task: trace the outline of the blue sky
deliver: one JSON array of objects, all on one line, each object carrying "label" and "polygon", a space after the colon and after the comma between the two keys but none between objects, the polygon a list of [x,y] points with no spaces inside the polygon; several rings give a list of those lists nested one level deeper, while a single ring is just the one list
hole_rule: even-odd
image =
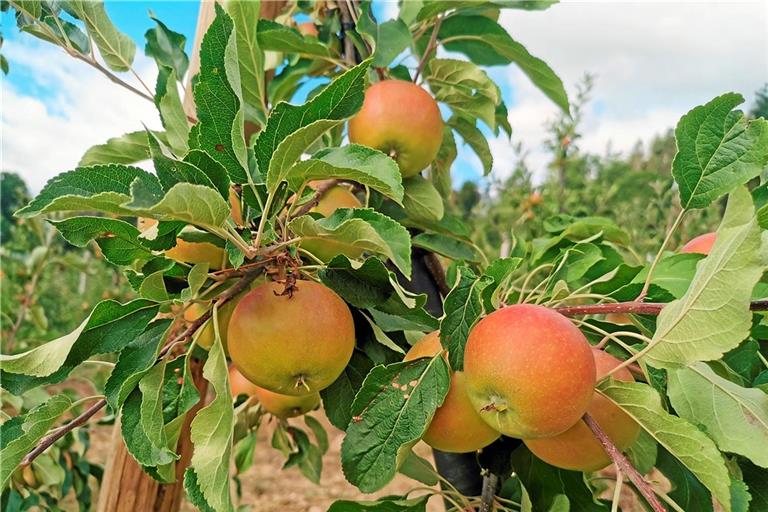
[{"label": "blue sky", "polygon": [[[499,22],[533,54],[545,59],[562,78],[570,94],[586,71],[596,74],[595,100],[587,107],[581,144],[585,150],[601,153],[610,145],[613,150],[627,151],[639,140],[646,140],[674,125],[679,117],[694,106],[731,89],[744,94],[751,105],[755,92],[768,78],[768,3],[759,1],[681,2],[635,2],[564,2],[544,12],[505,10]],[[140,130],[142,123],[154,128],[160,124],[151,104],[118,88],[89,67],[66,56],[51,46],[18,32],[9,13],[2,16],[4,43],[3,52],[10,62],[11,74],[2,79],[2,167],[20,172],[36,191],[53,175],[73,167],[86,148],[128,131]],[[514,66],[488,68],[489,74],[500,86],[509,109],[514,141],[522,141],[529,153],[528,160],[540,179],[546,172],[548,158],[542,147],[546,124],[558,111]],[[137,42],[136,71],[152,86],[155,74],[154,64],[143,56],[144,32],[154,25],[147,13],[150,9],[173,30],[186,34],[188,50],[193,42],[198,3],[183,1],[106,1],[106,7],[116,26]],[[518,157],[506,139],[491,137],[490,144],[495,158],[494,175],[508,175]],[[480,162],[467,148],[462,148],[453,170],[455,183],[481,179]],[[397,2],[379,1],[375,3],[379,19],[397,14]]]}]

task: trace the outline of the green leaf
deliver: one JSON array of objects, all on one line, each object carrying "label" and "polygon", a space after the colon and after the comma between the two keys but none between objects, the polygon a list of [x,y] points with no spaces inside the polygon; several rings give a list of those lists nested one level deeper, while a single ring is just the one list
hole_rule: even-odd
[{"label": "green leaf", "polygon": [[512,463],[516,473],[528,494],[535,511],[556,511],[601,512],[610,510],[605,502],[596,500],[586,482],[583,474],[575,471],[568,471],[553,467],[534,457],[524,445],[512,452]]},{"label": "green leaf", "polygon": [[219,162],[215,160],[207,153],[197,149],[193,149],[186,154],[183,160],[204,172],[212,184],[219,192],[228,203],[230,195],[230,182],[229,177],[225,169]]},{"label": "green leaf", "polygon": [[678,415],[697,425],[711,437],[722,451],[736,453],[746,457],[759,466],[768,468],[768,452],[765,448],[768,444],[768,395],[761,390],[741,387],[717,375],[710,367],[703,363],[696,363],[685,368],[668,371],[668,396]]},{"label": "green leaf", "polygon": [[262,19],[258,22],[257,38],[262,50],[269,51],[274,51],[286,53],[296,53],[308,56],[312,56],[327,57],[331,56],[330,49],[313,37],[304,37],[296,30],[270,20]]},{"label": "green leaf", "polygon": [[27,390],[45,383],[53,383],[62,381],[74,368],[93,355],[117,352],[134,340],[157,314],[158,305],[150,301],[140,299],[123,304],[113,301],[102,301],[94,308],[89,317],[76,329],[71,333],[23,353],[11,355],[1,355],[3,387],[15,394],[19,394]]},{"label": "green leaf", "polygon": [[433,466],[431,462],[421,457],[412,451],[410,451],[397,471],[409,478],[430,486],[436,486],[439,482],[439,475]]},{"label": "green leaf", "polygon": [[166,131],[167,142],[176,155],[185,155],[189,149],[188,142],[190,128],[178,90],[176,72],[172,69],[165,66],[159,66],[154,100],[163,125]]},{"label": "green leaf", "polygon": [[731,194],[723,220],[717,232],[717,239],[709,255],[700,262],[695,276],[687,292],[682,298],[667,305],[658,316],[656,330],[645,358],[649,365],[659,368],[672,368],[689,364],[696,361],[705,361],[717,359],[736,346],[748,336],[751,325],[752,314],[749,310],[752,289],[765,271],[768,247],[761,241],[761,231],[757,223],[751,197],[745,188],[739,188]]},{"label": "green leaf", "polygon": [[417,20],[422,21],[426,19],[434,17],[439,14],[454,9],[458,11],[465,9],[470,9],[480,7],[491,7],[495,5],[506,8],[513,8],[527,10],[544,10],[559,1],[557,0],[430,0],[424,2],[423,6],[418,12]]},{"label": "green leaf", "polygon": [[493,166],[493,157],[487,139],[475,125],[465,119],[453,116],[455,117],[450,118],[447,124],[459,133],[465,143],[469,145],[479,158],[483,167],[483,171],[484,175],[489,174]]},{"label": "green leaf", "polygon": [[394,477],[398,466],[410,450],[411,446],[423,435],[437,407],[441,405],[449,387],[449,370],[443,357],[430,358],[375,367],[366,378],[352,405],[353,420],[349,425],[342,446],[342,466],[347,480],[364,492],[372,492],[380,489]]},{"label": "green leaf", "polygon": [[368,258],[361,264],[351,261],[344,257],[338,257],[331,260],[326,267],[319,272],[320,278],[324,284],[332,289],[348,303],[355,307],[360,308],[374,307],[385,302],[396,293],[392,283],[394,275],[379,258]]},{"label": "green leaf", "polygon": [[370,3],[364,3],[362,11],[355,29],[369,42],[373,49],[372,58],[372,67],[387,68],[394,60],[398,56],[412,44],[413,40],[407,25],[399,18],[394,19],[378,24],[372,18],[370,12]]},{"label": "green leaf", "polygon": [[169,318],[155,321],[148,325],[145,331],[123,349],[105,385],[104,393],[110,406],[114,410],[119,410],[123,402],[154,363],[165,340],[172,322]]},{"label": "green leaf", "polygon": [[[90,43],[87,35],[76,25],[61,18],[60,16],[49,15],[41,17],[38,22],[20,27],[21,31],[28,33],[36,37],[60,46],[66,46],[68,41],[73,47],[82,53],[87,54],[91,52]],[[42,6],[41,2],[34,0],[35,1],[24,2],[30,5]]]},{"label": "green leaf", "polygon": [[463,368],[464,350],[470,330],[480,318],[484,312],[481,298],[484,289],[494,281],[491,277],[483,275],[478,277],[469,267],[463,266],[459,268],[458,280],[446,297],[444,303],[445,314],[440,324],[440,335],[441,343],[448,352],[449,361],[453,370],[460,372]]},{"label": "green leaf", "polygon": [[428,65],[426,78],[434,95],[436,100],[447,104],[453,112],[469,119],[480,119],[493,130],[496,126],[496,107],[501,99],[499,90],[496,85],[481,68],[471,62],[451,59],[433,59]]},{"label": "green leaf", "polygon": [[156,22],[157,27],[148,30],[145,34],[146,43],[145,48],[145,54],[150,57],[154,58],[157,63],[159,68],[167,67],[173,70],[173,81],[170,82],[175,85],[175,80],[181,80],[184,76],[188,68],[189,60],[184,50],[186,39],[185,35],[170,30],[165,24],[150,13],[150,18]]},{"label": "green leaf", "polygon": [[[102,164],[130,164],[146,160],[150,158],[149,149],[147,138],[147,131],[140,131],[127,133],[122,136],[108,139],[105,144],[96,145],[89,148],[77,164],[81,167]],[[153,132],[154,135],[163,142],[167,141],[166,135],[161,132]]]},{"label": "green leaf", "polygon": [[129,205],[134,215],[142,216],[164,220],[179,220],[205,228],[214,228],[221,227],[229,217],[230,209],[228,205],[217,190],[208,186],[189,183],[178,183],[171,187],[158,203],[153,203],[154,197],[146,198],[146,203],[142,202],[143,198]]},{"label": "green leaf", "polygon": [[89,167],[82,167],[60,174],[48,181],[39,194],[26,206],[14,214],[19,217],[32,217],[46,212],[59,211],[97,210],[126,215],[132,215],[131,210],[119,206],[131,199],[131,186],[134,181],[146,183],[148,187],[159,186],[156,177],[137,167],[121,165],[96,165]]},{"label": "green leaf", "polygon": [[757,467],[746,461],[740,461],[739,466],[742,472],[744,482],[747,484],[752,499],[750,503],[752,510],[757,511],[768,510],[768,471]]},{"label": "green leaf", "polygon": [[253,431],[249,431],[243,438],[236,442],[234,449],[234,457],[235,465],[238,475],[244,472],[252,466],[254,454],[257,443],[257,432]]},{"label": "green leaf", "polygon": [[199,147],[224,166],[233,183],[244,183],[248,181],[246,171],[248,167],[246,150],[244,138],[243,113],[241,109],[240,86],[237,47],[233,21],[217,2],[216,7],[216,17],[208,29],[203,39],[200,50],[201,69],[193,88],[198,120],[199,132],[197,136]]},{"label": "green leaf", "polygon": [[164,279],[165,270],[158,270],[147,275],[141,283],[138,291],[140,297],[159,302],[166,302],[169,298]]},{"label": "green leaf", "polygon": [[727,512],[731,510],[731,502],[729,486],[729,476],[722,456],[712,440],[690,423],[665,411],[658,393],[650,386],[639,383],[609,380],[599,383],[597,391],[614,402],[628,414],[663,447],[667,450],[701,481],[712,493]]},{"label": "green leaf", "polygon": [[[211,180],[202,170],[187,162],[175,158],[162,143],[155,138],[149,131],[147,134],[149,142],[150,152],[158,179],[163,189],[167,191],[178,183],[190,183],[207,186],[211,188],[215,188]],[[228,194],[228,186],[226,191]]]},{"label": "green leaf", "polygon": [[109,18],[102,2],[94,0],[70,0],[66,5],[76,13],[78,18],[84,22],[88,34],[98,49],[101,56],[109,69],[113,71],[130,71],[136,51],[136,46],[131,38],[118,30]]},{"label": "green leaf", "polygon": [[458,154],[455,139],[453,135],[453,130],[448,126],[444,126],[443,131],[443,139],[437,155],[429,171],[430,178],[443,198],[450,199],[453,192],[452,187],[450,169]]},{"label": "green leaf", "polygon": [[15,436],[8,436],[8,427],[4,427],[1,431],[4,439],[0,456],[1,463],[0,468],[0,489],[4,490],[8,487],[13,473],[26,454],[33,449],[54,424],[58,418],[68,411],[71,401],[67,395],[59,394],[52,397],[42,404],[36,407],[18,420],[14,419]]},{"label": "green leaf", "polygon": [[191,432],[190,436],[194,449],[188,473],[194,473],[201,495],[210,507],[217,512],[230,511],[232,504],[229,489],[229,468],[233,437],[234,418],[226,358],[220,336],[216,312],[213,313],[215,340],[208,354],[208,358],[203,369],[203,377],[211,383],[215,392],[215,397],[211,403],[199,411],[191,423]]},{"label": "green leaf", "polygon": [[130,265],[137,260],[147,260],[153,257],[151,251],[144,247],[139,240],[140,231],[132,224],[121,220],[104,217],[73,217],[58,221],[49,220],[69,243],[78,247],[86,247],[91,240],[95,240],[107,260],[116,265]]},{"label": "green leaf", "polygon": [[508,290],[508,286],[515,272],[522,263],[522,258],[518,257],[509,257],[496,259],[484,270],[483,275],[488,277],[493,281],[488,286],[484,288],[482,295],[486,310],[494,310],[500,308],[505,298],[504,296]]},{"label": "green leaf", "polygon": [[445,18],[438,35],[446,50],[464,53],[474,63],[480,65],[501,65],[516,63],[520,68],[539,89],[567,114],[570,114],[568,97],[561,80],[544,61],[530,54],[524,46],[512,38],[496,21],[481,15],[463,15]]},{"label": "green leaf", "polygon": [[414,247],[419,247],[455,260],[462,261],[476,262],[480,261],[479,255],[471,245],[460,239],[437,233],[421,233],[412,238],[412,243]]},{"label": "green leaf", "polygon": [[403,199],[404,192],[401,175],[399,168],[394,160],[380,151],[356,144],[350,144],[346,146],[335,148],[326,148],[316,153],[309,159],[301,161],[288,168],[284,168],[280,174],[267,174],[267,186],[274,189],[280,181],[287,180],[291,189],[296,190],[306,181],[321,179],[332,179],[350,180],[369,187],[377,191],[401,204]]},{"label": "green leaf", "polygon": [[315,417],[308,415],[304,415],[305,424],[311,429],[317,442],[318,447],[323,454],[328,451],[329,445],[328,435],[324,427]]},{"label": "green leaf", "polygon": [[685,466],[666,450],[662,448],[659,451],[657,463],[657,467],[672,484],[672,490],[667,494],[684,510],[693,510],[703,512],[710,512],[713,510],[711,493]]},{"label": "green leaf", "polygon": [[138,383],[139,388],[134,390],[123,403],[121,418],[121,432],[127,448],[136,461],[143,466],[153,467],[171,463],[180,457],[167,448],[167,439],[165,434],[162,410],[162,390],[166,364],[163,359],[161,362],[147,370]]},{"label": "green leaf", "polygon": [[358,501],[340,500],[333,503],[327,511],[330,512],[426,512],[427,501],[431,497],[428,495],[414,498],[400,497],[386,497],[371,501]]},{"label": "green leaf", "polygon": [[682,206],[687,209],[694,208],[704,208],[723,195],[760,174],[768,162],[768,121],[761,119],[747,119],[742,112],[733,109],[745,100],[740,94],[729,93],[718,97],[704,105],[696,107],[680,119],[675,131],[678,150],[673,161],[672,173],[679,187]]},{"label": "green leaf", "polygon": [[444,212],[444,207],[443,200],[440,194],[431,182],[422,177],[417,175],[406,179],[403,184],[405,191],[403,202],[404,209],[410,218],[417,221],[436,222],[442,219]]},{"label": "green leaf", "polygon": [[258,24],[260,8],[260,1],[232,0],[227,2],[225,7],[234,24],[243,102],[245,106],[245,116],[247,120],[263,125],[266,118],[266,106],[264,76],[264,54],[259,45],[256,28]]},{"label": "green leaf", "polygon": [[[259,170],[263,174],[274,177],[282,174],[283,170],[291,166],[312,143],[327,130],[338,125],[359,110],[363,103],[366,74],[371,61],[364,62],[340,75],[317,95],[305,104],[297,106],[282,102],[273,108],[265,128],[259,135],[254,148]],[[274,187],[276,182],[271,181]]]},{"label": "green leaf", "polygon": [[640,430],[639,436],[633,444],[626,450],[626,454],[633,466],[643,475],[648,474],[655,466],[659,450],[658,445],[654,439],[644,430]]},{"label": "green leaf", "polygon": [[305,241],[316,240],[332,243],[337,252],[353,258],[359,257],[361,250],[386,256],[392,261],[403,274],[409,277],[411,273],[411,262],[410,257],[411,249],[410,236],[405,228],[390,218],[371,209],[339,209],[327,218],[315,219],[306,215],[293,219],[288,226],[291,231]]}]

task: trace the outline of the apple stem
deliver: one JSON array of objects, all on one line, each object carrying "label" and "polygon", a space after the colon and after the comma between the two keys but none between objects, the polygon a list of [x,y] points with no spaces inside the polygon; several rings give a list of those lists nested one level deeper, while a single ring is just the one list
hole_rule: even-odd
[{"label": "apple stem", "polygon": [[587,412],[583,417],[585,423],[593,433],[605,451],[614,462],[621,473],[628,477],[655,512],[666,512],[666,510],[658,498],[650,485],[630,462],[613,443],[605,432]]},{"label": "apple stem", "polygon": [[439,16],[436,21],[427,46],[418,64],[418,66],[412,82],[416,83],[423,70],[430,55],[436,46],[437,38],[442,22],[442,16]]}]

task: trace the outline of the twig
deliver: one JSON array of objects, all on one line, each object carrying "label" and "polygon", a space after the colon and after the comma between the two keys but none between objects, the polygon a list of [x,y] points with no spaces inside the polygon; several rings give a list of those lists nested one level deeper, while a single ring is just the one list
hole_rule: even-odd
[{"label": "twig", "polygon": [[335,179],[326,180],[317,187],[314,196],[309,201],[301,206],[292,216],[292,218],[298,217],[307,213],[318,204],[320,200],[328,191],[339,183],[339,180]]},{"label": "twig", "polygon": [[20,466],[28,466],[35,458],[41,454],[57,441],[75,428],[84,424],[93,416],[107,404],[106,399],[103,398],[93,404],[81,414],[63,426],[57,429],[47,436],[42,439],[39,444],[26,455],[21,461]]},{"label": "twig", "polygon": [[[644,314],[649,315],[658,315],[667,304],[665,303],[649,303],[634,301],[629,302],[597,304],[575,306],[562,306],[554,308],[556,311],[565,316],[573,316],[616,313]],[[768,310],[768,300],[758,300],[750,302],[750,311],[764,311]]]},{"label": "twig", "polygon": [[479,512],[491,512],[493,507],[493,503],[498,485],[498,477],[495,473],[489,472],[484,475],[481,496],[481,502]]},{"label": "twig", "polygon": [[355,26],[350,12],[348,6],[343,0],[337,3],[340,12],[341,24],[342,28],[341,33],[341,38],[343,39],[344,47],[344,56],[348,64],[353,65],[355,64],[355,54],[354,41],[346,35],[347,31],[353,30]]},{"label": "twig", "polygon": [[416,82],[422,72],[427,60],[428,60],[429,56],[435,48],[438,34],[442,23],[442,17],[438,17],[434,26],[427,46],[418,64],[418,66],[413,79],[413,82]]},{"label": "twig", "polygon": [[582,417],[585,423],[593,433],[603,448],[616,465],[621,472],[628,477],[655,512],[666,512],[666,510],[658,499],[650,485],[630,462],[613,443],[602,429],[588,413]]},{"label": "twig", "polygon": [[[27,466],[38,456],[69,432],[85,423],[100,410],[107,405],[107,400],[102,398],[68,423],[55,429],[47,436],[42,439],[38,445],[27,454],[21,462],[21,466]],[[212,307],[193,322],[181,333],[165,344],[158,355],[157,361],[165,357],[176,344],[190,338],[211,316]],[[234,285],[219,296],[216,301],[217,306],[220,307],[231,300],[248,286],[261,272],[261,267],[247,273]]]},{"label": "twig", "polygon": [[669,243],[673,234],[683,219],[686,212],[686,210],[681,210],[680,212],[669,229],[662,243],[649,268],[647,276],[640,293],[635,300],[638,301],[643,301],[650,287],[651,282],[654,270],[661,258],[665,249]]},{"label": "twig", "polygon": [[437,255],[431,252],[427,252],[424,256],[424,259],[427,269],[437,285],[440,292],[445,298],[452,288],[447,284],[445,271]]}]

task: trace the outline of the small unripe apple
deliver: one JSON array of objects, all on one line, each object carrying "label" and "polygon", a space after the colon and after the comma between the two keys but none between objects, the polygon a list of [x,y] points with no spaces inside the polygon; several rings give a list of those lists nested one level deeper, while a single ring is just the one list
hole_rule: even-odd
[{"label": "small unripe apple", "polygon": [[[586,472],[592,472],[603,468],[611,464],[611,459],[583,420],[579,420],[576,424],[563,433],[553,437],[523,441],[535,456],[551,465],[565,469]],[[588,413],[605,432],[619,450],[625,451],[636,441],[641,428],[629,415],[607,398],[596,393],[588,409]],[[595,348],[591,349],[595,359],[597,380],[601,379],[610,371],[621,363],[619,359],[601,350]],[[625,368],[613,374],[612,378],[627,382],[634,381],[630,371]]]},{"label": "small unripe apple", "polygon": [[708,255],[716,240],[716,232],[710,232],[696,237],[685,244],[680,251],[682,253],[695,253]]},{"label": "small unripe apple", "polygon": [[242,394],[255,397],[261,405],[263,410],[279,418],[284,419],[300,416],[317,408],[321,401],[319,393],[312,393],[307,395],[297,396],[284,395],[271,392],[252,383],[233,366],[229,366],[229,378],[232,397],[236,397]]},{"label": "small unripe apple", "polygon": [[389,155],[397,161],[403,177],[409,177],[418,174],[434,160],[442,143],[444,125],[437,103],[427,91],[412,82],[397,80],[386,80],[372,85],[366,92],[363,107],[349,122],[349,141],[377,149]]},{"label": "small unripe apple", "polygon": [[300,33],[305,36],[309,36],[318,37],[319,33],[318,29],[313,22],[309,21],[298,24],[297,28]]},{"label": "small unripe apple", "polygon": [[320,391],[334,382],[350,360],[355,344],[354,322],[349,307],[335,292],[323,285],[312,281],[298,280],[291,291],[283,295],[284,286],[274,282],[268,282],[257,286],[243,297],[236,306],[229,324],[228,337],[229,354],[237,369],[253,383],[276,393],[297,396]]},{"label": "small unripe apple", "polygon": [[[186,241],[181,238],[177,238],[175,246],[165,252],[165,256],[178,262],[191,264],[208,263],[210,269],[217,270],[222,269],[226,262],[226,254],[224,248],[205,242],[190,242]],[[141,233],[154,226],[159,222],[155,219],[145,218],[138,217],[137,222],[137,227]],[[190,232],[196,228],[188,227],[184,229]]]},{"label": "small unripe apple", "polygon": [[465,348],[464,367],[468,395],[476,410],[491,427],[507,436],[528,439],[554,436],[573,426],[585,413],[591,401],[595,382],[595,362],[586,338],[569,319],[553,310],[538,305],[520,304],[499,309],[482,319],[472,328]]},{"label": "small unripe apple", "polygon": [[[346,185],[335,185],[326,191],[315,206],[309,211],[318,213],[326,217],[332,215],[338,208],[360,208],[362,204]],[[334,257],[342,253],[351,258],[357,258],[361,256],[363,251],[359,250],[351,251],[348,245],[339,246],[332,240],[326,240],[310,239],[301,242],[301,247],[311,253],[322,261],[329,261]],[[314,181],[309,184],[311,188],[316,189],[323,185],[323,181]]]},{"label": "small unripe apple", "polygon": [[[219,333],[225,353],[228,354],[228,332],[229,322],[238,303],[247,292],[247,290],[242,292],[218,308],[218,321]],[[197,339],[197,344],[205,350],[210,350],[215,340],[214,322],[210,318],[200,329]],[[190,322],[194,321],[208,311],[212,306],[211,301],[204,303],[193,303],[184,311],[184,319]]]},{"label": "small unripe apple", "polygon": [[629,314],[625,313],[609,313],[605,315],[605,321],[618,325],[630,325],[633,323],[631,318]]},{"label": "small unripe apple", "polygon": [[[488,445],[498,438],[500,434],[483,421],[475,410],[466,392],[465,385],[465,376],[463,372],[452,372],[449,390],[442,405],[436,410],[431,422],[421,439],[432,447],[445,452],[464,453],[478,450]],[[442,350],[438,330],[427,335],[415,343],[404,357],[404,361],[409,361],[424,357],[432,357]]]}]

